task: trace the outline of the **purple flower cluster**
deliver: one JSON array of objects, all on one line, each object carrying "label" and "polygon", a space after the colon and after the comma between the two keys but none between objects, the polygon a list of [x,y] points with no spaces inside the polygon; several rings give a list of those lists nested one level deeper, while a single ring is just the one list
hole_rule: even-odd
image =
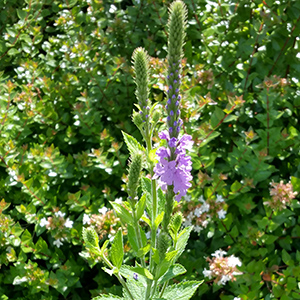
[{"label": "purple flower cluster", "polygon": [[[165,130],[159,133],[159,138],[167,140],[169,148],[163,147],[159,148],[156,153],[159,157],[159,161],[154,168],[154,175],[153,179],[158,179],[159,177],[163,184],[161,189],[166,190],[168,185],[173,185],[173,190],[176,195],[175,197],[176,201],[180,201],[181,197],[186,195],[187,189],[191,187],[191,183],[192,177],[190,172],[192,169],[192,164],[190,156],[186,155],[186,150],[190,150],[193,144],[192,137],[189,135],[185,134],[179,139],[174,137],[170,138],[169,132]],[[171,156],[171,149],[174,148],[175,160],[170,160]]]}]

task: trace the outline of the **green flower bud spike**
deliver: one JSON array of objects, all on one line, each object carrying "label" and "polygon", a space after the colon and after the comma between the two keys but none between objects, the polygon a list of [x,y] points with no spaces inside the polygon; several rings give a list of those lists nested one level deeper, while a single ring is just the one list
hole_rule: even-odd
[{"label": "green flower bud spike", "polygon": [[99,240],[98,236],[96,232],[93,228],[83,228],[83,230],[82,235],[87,248],[91,249],[92,250],[99,250],[100,252],[99,245]]},{"label": "green flower bud spike", "polygon": [[157,249],[158,249],[159,257],[160,261],[163,261],[167,253],[167,251],[170,245],[170,239],[167,233],[163,232],[161,232],[158,238]]},{"label": "green flower bud spike", "polygon": [[129,171],[127,189],[130,199],[134,200],[138,186],[139,186],[139,182],[142,169],[143,156],[142,153],[137,153],[133,154],[130,165],[129,166]]},{"label": "green flower bud spike", "polygon": [[181,81],[181,77],[182,69],[181,62],[183,55],[183,49],[185,34],[187,11],[185,4],[179,0],[172,3],[169,10],[168,31],[169,34],[168,39],[168,54],[167,58],[168,62],[167,81],[168,88],[167,101],[167,112],[168,116],[167,121],[170,137],[178,137],[181,125],[179,104],[181,99],[180,91]]},{"label": "green flower bud spike", "polygon": [[177,239],[177,236],[178,232],[181,227],[183,219],[182,213],[180,212],[178,212],[173,215],[169,224],[169,232],[171,236],[173,239]]},{"label": "green flower bud spike", "polygon": [[148,90],[149,80],[149,58],[148,54],[144,48],[140,47],[133,52],[132,58],[135,77],[135,82],[137,87],[135,92],[140,110],[140,114],[144,123],[148,124],[149,120],[149,113],[151,104],[148,98],[149,94],[149,88]]}]

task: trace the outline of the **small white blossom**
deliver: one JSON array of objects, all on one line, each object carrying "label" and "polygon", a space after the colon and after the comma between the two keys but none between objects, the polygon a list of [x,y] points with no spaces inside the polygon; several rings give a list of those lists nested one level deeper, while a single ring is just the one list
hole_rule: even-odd
[{"label": "small white blossom", "polygon": [[122,197],[117,198],[115,199],[115,203],[122,204]]},{"label": "small white blossom", "polygon": [[84,214],[83,219],[83,225],[88,224],[90,224],[90,217],[86,214]]},{"label": "small white blossom", "polygon": [[185,194],[184,199],[186,202],[190,202],[191,200],[191,196],[190,195],[186,195]]},{"label": "small white blossom", "polygon": [[237,266],[241,266],[242,264],[240,260],[238,259],[240,258],[238,258],[233,255],[232,255],[228,257],[228,266],[233,267]]},{"label": "small white blossom", "polygon": [[214,253],[211,255],[217,258],[222,258],[225,254],[226,256],[227,252],[223,250],[219,249],[220,250],[216,250],[215,253]]},{"label": "small white blossom", "polygon": [[65,215],[65,213],[63,213],[60,211],[56,212],[55,211],[55,216],[58,217],[64,217]]},{"label": "small white blossom", "polygon": [[60,248],[61,245],[62,247],[63,243],[62,244],[61,239],[58,239],[53,242],[53,243],[56,247]]},{"label": "small white blossom", "polygon": [[201,195],[198,199],[198,201],[204,203],[205,201],[203,195]]},{"label": "small white blossom", "polygon": [[201,208],[197,207],[194,211],[194,215],[198,217],[200,217],[202,213]]},{"label": "small white blossom", "polygon": [[236,297],[232,300],[241,300],[241,298],[240,297]]},{"label": "small white blossom", "polygon": [[197,225],[194,227],[194,231],[198,233],[200,233],[201,229],[202,231],[203,229],[201,226]]},{"label": "small white blossom", "polygon": [[64,224],[64,226],[68,228],[72,228],[73,227],[73,223],[75,222],[71,221],[68,217]]},{"label": "small white blossom", "polygon": [[203,274],[205,277],[209,277],[210,280],[212,277],[212,271],[210,270],[208,270],[205,268],[204,267]]},{"label": "small white blossom", "polygon": [[224,219],[226,216],[226,211],[222,209],[221,210],[217,212],[220,219]]},{"label": "small white blossom", "polygon": [[210,205],[208,203],[204,202],[200,209],[202,213],[207,212],[209,211],[210,207]]},{"label": "small white blossom", "polygon": [[229,275],[222,275],[221,279],[218,283],[219,285],[223,284],[221,285],[225,285],[227,281],[230,281],[231,279]]},{"label": "small white blossom", "polygon": [[106,213],[108,210],[105,206],[100,209],[98,209],[99,213],[104,214],[102,215],[106,214]]},{"label": "small white blossom", "polygon": [[220,195],[217,195],[216,203],[217,201],[217,203],[224,202],[224,198]]},{"label": "small white blossom", "polygon": [[211,219],[207,219],[203,221],[202,224],[203,227],[206,228],[210,220]]},{"label": "small white blossom", "polygon": [[184,222],[183,221],[183,226],[186,227],[193,225],[192,224],[192,222],[190,218],[186,218]]},{"label": "small white blossom", "polygon": [[50,223],[48,221],[45,217],[40,220],[40,224],[38,224],[42,227],[46,226]]}]

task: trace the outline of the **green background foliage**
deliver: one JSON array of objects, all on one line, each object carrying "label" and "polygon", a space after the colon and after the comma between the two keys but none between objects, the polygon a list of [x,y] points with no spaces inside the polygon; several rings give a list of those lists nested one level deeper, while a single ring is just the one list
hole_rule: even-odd
[{"label": "green background foliage", "polygon": [[[122,141],[121,130],[141,139],[130,118],[135,101],[131,64],[131,55],[136,47],[144,46],[151,57],[151,91],[153,100],[164,104],[167,8],[171,1],[47,0],[2,0],[0,4],[0,208],[0,299],[74,299],[89,299],[102,293],[120,293],[117,282],[102,271],[101,264],[94,265],[82,252],[82,231],[84,214],[99,214],[98,209],[124,194],[122,187],[128,153]],[[300,3],[296,0],[210,1],[186,0],[188,19],[184,66],[182,115],[186,132],[193,135],[195,145],[192,153],[194,182],[190,194],[195,202],[202,195],[207,199],[215,199],[218,194],[224,197],[228,206],[227,216],[224,220],[214,219],[200,235],[194,233],[180,261],[188,271],[181,279],[202,280],[202,271],[209,266],[204,259],[220,247],[240,258],[243,264],[236,281],[221,287],[209,280],[199,288],[193,299],[217,299],[230,300],[238,296],[242,299],[300,299],[300,241],[299,204],[297,200],[281,211],[273,211],[263,203],[270,199],[270,182],[291,181],[295,191],[300,192],[299,153],[300,136],[298,126],[300,100],[299,85],[300,66],[299,61]],[[56,218],[58,223],[52,230],[40,225],[42,219]],[[68,217],[73,226],[63,226]],[[58,238],[63,244],[58,248],[54,243]],[[126,257],[130,262],[130,251]]]}]

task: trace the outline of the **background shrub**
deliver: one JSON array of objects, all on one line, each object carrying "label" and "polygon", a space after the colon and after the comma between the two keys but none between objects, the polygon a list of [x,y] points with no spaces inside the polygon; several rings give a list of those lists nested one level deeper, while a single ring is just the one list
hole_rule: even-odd
[{"label": "background shrub", "polygon": [[[103,207],[109,206],[108,202],[123,197],[122,184],[126,170],[127,151],[122,143],[121,130],[140,138],[130,119],[135,100],[130,57],[137,46],[144,46],[152,57],[152,100],[164,103],[164,61],[166,54],[166,30],[168,1],[112,1],[84,0],[48,1],[27,0],[23,2],[13,0],[0,2],[0,105],[1,109],[0,130],[0,183],[1,189],[0,214],[0,299],[88,299],[101,293],[118,292],[119,288],[101,269],[101,263],[94,266],[94,259],[82,252],[81,227],[92,223],[99,227],[99,234],[103,239],[109,237],[119,225],[111,213],[107,215]],[[194,207],[202,203],[199,198],[210,203],[210,210],[190,222],[208,221],[199,234],[195,232],[189,244],[189,248],[181,260],[189,271],[182,279],[202,279],[204,269],[210,265],[204,260],[220,248],[240,258],[242,265],[239,269],[243,274],[226,285],[219,285],[209,278],[201,287],[194,299],[232,299],[238,296],[242,299],[300,299],[299,204],[295,197],[285,208],[267,204],[275,198],[270,193],[270,183],[291,182],[293,191],[300,192],[299,167],[299,137],[298,124],[300,100],[299,87],[299,60],[300,4],[297,0],[267,1],[214,1],[186,0],[189,12],[184,65],[184,100],[183,115],[185,130],[193,135],[196,145],[193,152],[194,182],[189,197],[180,204],[188,220]],[[226,216],[212,210],[217,199],[225,199],[223,210],[227,212]],[[282,189],[274,191],[275,195],[282,195]]]}]

